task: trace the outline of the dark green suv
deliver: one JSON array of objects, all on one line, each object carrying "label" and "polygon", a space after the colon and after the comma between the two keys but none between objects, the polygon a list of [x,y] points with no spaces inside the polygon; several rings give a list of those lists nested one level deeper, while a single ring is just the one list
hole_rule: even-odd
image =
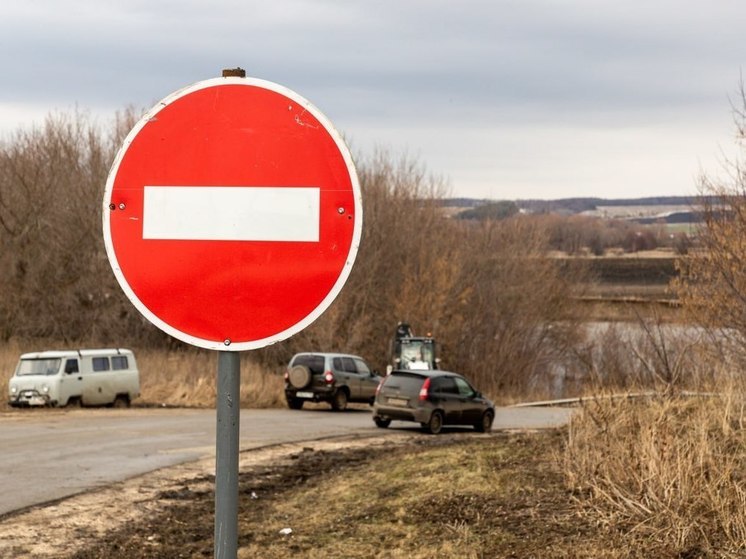
[{"label": "dark green suv", "polygon": [[370,369],[366,362],[360,356],[335,353],[299,353],[292,358],[285,374],[285,395],[290,409],[301,409],[305,401],[329,402],[333,409],[339,411],[344,410],[349,402],[373,403],[381,377]]},{"label": "dark green suv", "polygon": [[374,404],[373,419],[378,427],[387,428],[393,420],[418,422],[428,432],[435,434],[439,433],[444,425],[469,425],[481,432],[490,432],[495,415],[494,405],[478,391],[460,374],[436,370],[397,370],[390,373],[380,385]]}]

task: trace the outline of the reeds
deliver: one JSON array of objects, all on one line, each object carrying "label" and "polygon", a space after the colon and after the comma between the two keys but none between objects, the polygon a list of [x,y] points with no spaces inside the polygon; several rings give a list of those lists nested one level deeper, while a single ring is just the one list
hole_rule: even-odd
[{"label": "reeds", "polygon": [[597,398],[586,402],[571,424],[565,459],[567,481],[582,508],[600,518],[610,530],[626,534],[630,545],[637,545],[659,556],[742,556],[746,548],[746,440],[744,436],[744,404],[742,387],[731,384],[717,395],[701,396],[674,394],[632,399]]}]

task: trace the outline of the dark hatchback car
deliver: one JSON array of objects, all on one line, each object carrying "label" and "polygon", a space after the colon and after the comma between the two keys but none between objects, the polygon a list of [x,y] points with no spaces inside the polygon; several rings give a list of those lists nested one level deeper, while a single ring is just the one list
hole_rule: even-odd
[{"label": "dark hatchback car", "polygon": [[451,372],[436,370],[396,370],[387,376],[379,387],[374,405],[373,418],[378,427],[387,428],[393,420],[418,422],[428,432],[435,434],[439,433],[444,425],[469,425],[481,432],[490,432],[495,415],[495,406],[478,391],[461,375]]}]

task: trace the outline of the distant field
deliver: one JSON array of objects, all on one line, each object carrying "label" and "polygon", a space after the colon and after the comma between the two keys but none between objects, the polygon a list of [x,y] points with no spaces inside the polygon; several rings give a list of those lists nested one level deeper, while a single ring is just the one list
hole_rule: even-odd
[{"label": "distant field", "polygon": [[648,205],[618,205],[608,206],[598,205],[595,210],[588,210],[581,212],[581,215],[612,219],[648,218],[658,216],[663,216],[678,212],[692,212],[692,206],[684,204],[652,204]]}]

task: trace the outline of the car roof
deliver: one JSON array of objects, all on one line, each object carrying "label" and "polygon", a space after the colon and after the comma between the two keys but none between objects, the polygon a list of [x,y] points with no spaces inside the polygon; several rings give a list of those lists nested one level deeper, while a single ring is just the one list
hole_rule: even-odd
[{"label": "car roof", "polygon": [[97,356],[103,356],[126,355],[132,354],[131,350],[122,348],[120,349],[106,348],[108,349],[92,349],[70,350],[50,350],[46,351],[25,353],[19,357],[23,359],[63,358],[70,357]]},{"label": "car roof", "polygon": [[405,374],[431,378],[443,376],[449,376],[465,378],[463,375],[454,372],[436,369],[430,369],[426,370],[422,369],[396,369],[391,372],[391,375],[398,374]]},{"label": "car roof", "polygon": [[351,357],[353,358],[364,359],[358,355],[342,353],[322,352],[304,352],[295,354],[291,360],[293,360],[297,357],[302,356],[317,356],[330,357],[334,358],[335,357]]}]

